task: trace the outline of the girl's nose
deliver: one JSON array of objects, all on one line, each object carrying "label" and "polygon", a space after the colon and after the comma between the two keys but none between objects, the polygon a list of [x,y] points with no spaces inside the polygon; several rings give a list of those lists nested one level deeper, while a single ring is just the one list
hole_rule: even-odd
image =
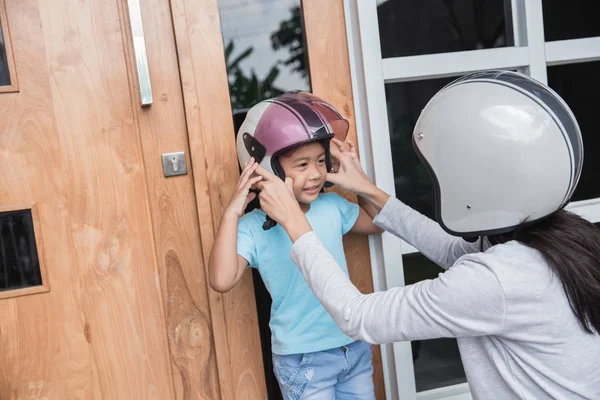
[{"label": "girl's nose", "polygon": [[309,178],[312,180],[317,180],[321,178],[322,176],[322,174],[318,167],[312,167],[311,172],[310,170]]}]

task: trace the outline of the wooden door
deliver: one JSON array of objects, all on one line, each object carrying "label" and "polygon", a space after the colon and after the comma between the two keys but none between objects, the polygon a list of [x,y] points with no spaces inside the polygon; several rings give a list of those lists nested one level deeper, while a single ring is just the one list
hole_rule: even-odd
[{"label": "wooden door", "polygon": [[[232,193],[238,174],[217,0],[139,0],[154,102],[149,108],[140,107],[138,82],[127,0],[101,1],[59,0],[0,0],[0,22],[8,55],[9,85],[0,86],[0,217],[16,210],[30,217],[41,278],[28,288],[4,289],[0,287],[0,399],[42,398],[55,399],[265,399],[266,390],[254,292],[250,273],[233,292],[220,295],[207,286],[206,263],[223,208]],[[323,1],[303,1],[313,91],[339,107],[352,121],[351,137],[355,135],[342,0]],[[367,239],[352,236],[346,240],[351,275],[364,291],[372,290]],[[185,151],[189,174],[165,179],[160,154]],[[375,346],[376,386],[379,398],[383,398],[381,366]]]},{"label": "wooden door", "polygon": [[[37,256],[41,269],[42,284],[23,281],[25,288],[3,289],[0,293],[0,399],[169,399],[174,397],[174,388],[150,202],[137,116],[139,102],[130,91],[130,74],[124,53],[127,49],[122,3],[117,1],[35,0],[0,0],[1,22],[8,33],[13,60],[11,75],[18,79],[18,85],[0,93],[0,214],[13,225],[7,212],[21,209],[33,222]],[[23,239],[4,225],[2,229],[2,255],[13,254],[13,260],[2,259],[4,272],[32,266],[32,258],[14,260]]]}]

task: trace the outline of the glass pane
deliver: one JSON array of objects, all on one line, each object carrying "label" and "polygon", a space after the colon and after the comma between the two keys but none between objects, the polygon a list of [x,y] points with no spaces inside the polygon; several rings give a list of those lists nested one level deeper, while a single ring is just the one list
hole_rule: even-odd
[{"label": "glass pane", "polygon": [[378,0],[378,15],[381,49],[383,58],[450,52],[510,46],[514,45],[510,5],[510,0]]},{"label": "glass pane", "polygon": [[[2,27],[0,24],[0,86],[8,86],[11,84],[10,79],[10,75],[8,67],[7,55],[6,50],[3,32],[2,31]],[[4,11],[0,9],[0,13]]]},{"label": "glass pane", "polygon": [[308,75],[308,66],[300,4],[300,0],[257,0],[250,2],[243,0],[219,0],[219,7],[232,106],[235,115],[264,99],[276,96],[288,90],[310,90]]},{"label": "glass pane", "polygon": [[545,41],[551,41],[573,39],[588,37],[600,36],[600,17],[596,10],[597,2],[588,0],[573,0],[569,1],[559,0],[542,0],[543,10]]},{"label": "glass pane", "polygon": [[[218,0],[219,7],[234,124],[236,133],[244,119],[248,109],[262,100],[276,96],[288,90],[310,90],[309,74],[303,22],[300,0]],[[257,271],[253,268],[253,276],[267,390],[269,399],[283,399],[273,372],[271,346],[271,335],[269,325],[271,298]],[[258,206],[258,198],[248,205],[247,212]]]},{"label": "glass pane", "polygon": [[[443,338],[430,340],[416,341],[411,342],[417,392],[458,384],[466,382],[466,376],[462,364],[456,340]],[[403,257],[405,280],[407,286],[423,280],[436,278],[444,270],[420,254],[411,254]]]},{"label": "glass pane", "polygon": [[447,84],[453,81],[455,77],[447,78],[387,84],[385,88],[394,175],[395,181],[396,196],[406,204],[433,219],[434,215],[433,208],[433,188],[431,180],[427,171],[414,151],[411,139],[414,127],[421,111],[432,97]]},{"label": "glass pane", "polygon": [[37,286],[42,284],[41,275],[34,233],[32,216],[30,210],[20,210],[0,213],[0,291],[23,288],[33,286]]},{"label": "glass pane", "polygon": [[597,114],[600,109],[600,98],[598,94],[600,90],[600,62],[589,62],[548,67],[548,84],[553,89],[564,99],[571,108],[580,126],[584,143],[584,160],[583,169],[579,184],[573,196],[572,201],[600,198],[600,159],[597,155],[600,151],[600,136],[598,132],[600,125],[598,121]]}]

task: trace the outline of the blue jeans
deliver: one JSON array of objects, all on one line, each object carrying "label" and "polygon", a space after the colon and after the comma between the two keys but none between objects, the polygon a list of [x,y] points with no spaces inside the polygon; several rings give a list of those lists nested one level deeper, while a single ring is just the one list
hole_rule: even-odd
[{"label": "blue jeans", "polygon": [[320,400],[343,400],[347,399],[358,400],[375,400],[373,377],[372,354],[371,345],[360,341],[356,341],[348,345],[314,353],[283,355],[273,355],[274,371],[285,400],[297,400],[301,399]]}]

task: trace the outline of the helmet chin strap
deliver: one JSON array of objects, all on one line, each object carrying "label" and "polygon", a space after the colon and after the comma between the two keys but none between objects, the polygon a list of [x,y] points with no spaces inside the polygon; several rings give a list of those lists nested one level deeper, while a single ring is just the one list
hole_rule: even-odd
[{"label": "helmet chin strap", "polygon": [[268,215],[266,215],[266,219],[262,226],[262,229],[266,231],[269,230],[277,225],[277,222],[274,220]]}]

